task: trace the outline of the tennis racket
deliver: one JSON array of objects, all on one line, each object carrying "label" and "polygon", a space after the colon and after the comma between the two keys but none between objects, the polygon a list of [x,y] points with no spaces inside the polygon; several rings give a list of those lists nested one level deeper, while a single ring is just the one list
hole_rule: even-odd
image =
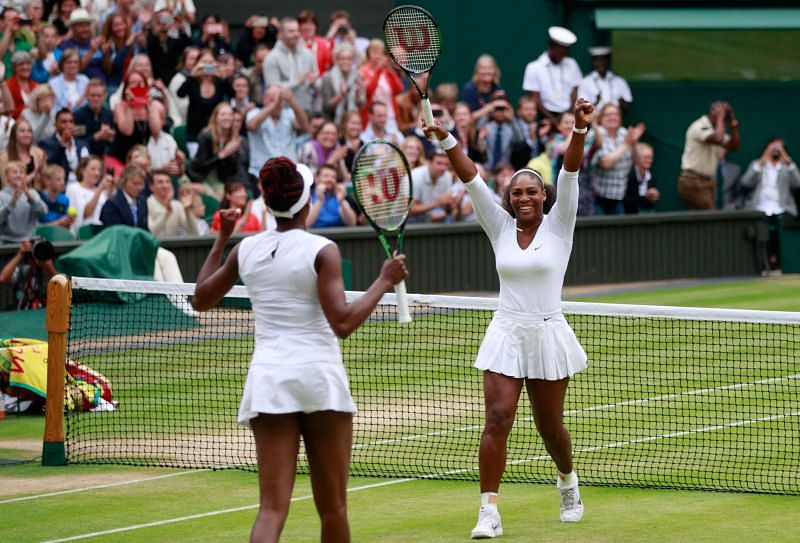
[{"label": "tennis racket", "polygon": [[[370,225],[374,228],[388,258],[392,258],[393,252],[387,237],[394,234],[396,252],[402,252],[405,226],[412,202],[412,180],[407,160],[401,150],[391,142],[380,140],[374,140],[362,146],[355,155],[352,168],[352,180],[356,199]],[[412,320],[409,310],[405,282],[401,281],[396,287],[398,322],[406,323]]]},{"label": "tennis racket", "polygon": [[[406,5],[397,7],[390,11],[386,17],[383,28],[385,45],[388,53],[391,58],[409,77],[420,95],[423,114],[426,125],[433,126],[433,117],[430,102],[428,96],[428,89],[431,73],[440,56],[441,50],[441,37],[439,27],[429,12],[417,6]],[[424,83],[424,90],[420,87],[414,76],[427,72],[428,76]]]}]

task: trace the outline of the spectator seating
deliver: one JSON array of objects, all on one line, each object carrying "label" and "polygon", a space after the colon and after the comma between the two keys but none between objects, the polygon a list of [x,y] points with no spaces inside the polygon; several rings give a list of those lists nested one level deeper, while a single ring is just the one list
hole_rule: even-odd
[{"label": "spectator seating", "polygon": [[41,225],[35,228],[35,235],[51,242],[62,241],[75,241],[75,236],[70,231],[69,229],[55,225]]}]

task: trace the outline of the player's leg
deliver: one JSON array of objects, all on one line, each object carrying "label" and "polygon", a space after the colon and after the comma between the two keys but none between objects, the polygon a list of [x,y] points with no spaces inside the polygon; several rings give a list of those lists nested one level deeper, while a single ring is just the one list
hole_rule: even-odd
[{"label": "player's leg", "polygon": [[261,414],[250,422],[254,434],[258,463],[260,507],[250,537],[250,543],[270,543],[278,541],[288,513],[295,478],[297,457],[299,447],[300,425],[299,414],[273,415]]},{"label": "player's leg", "polygon": [[314,501],[321,520],[321,542],[338,542],[345,543],[350,541],[350,536],[346,505],[347,485],[352,445],[352,414],[334,411],[320,411],[302,415],[302,432],[307,451]]},{"label": "player's leg", "polygon": [[571,437],[568,430],[563,422],[563,409],[569,378],[556,381],[550,381],[535,379],[528,380],[526,384],[534,415],[537,429],[542,438],[548,452],[553,459],[558,469],[557,487],[560,493],[561,501],[561,520],[565,522],[577,522],[583,515],[583,507],[578,488],[578,478],[574,471],[573,465]]},{"label": "player's leg", "polygon": [[503,533],[497,506],[497,494],[506,463],[507,439],[513,425],[519,397],[522,387],[522,379],[515,378],[484,370],[483,380],[485,411],[485,423],[480,443],[479,454],[481,505],[478,522],[471,535],[473,539],[493,538]]}]

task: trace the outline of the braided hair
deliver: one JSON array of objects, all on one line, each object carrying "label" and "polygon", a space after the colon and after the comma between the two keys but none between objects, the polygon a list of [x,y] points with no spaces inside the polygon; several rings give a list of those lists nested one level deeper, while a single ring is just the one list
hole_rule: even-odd
[{"label": "braided hair", "polygon": [[304,187],[304,181],[294,162],[285,157],[270,158],[259,171],[259,179],[264,200],[267,206],[276,211],[288,211],[301,197]]}]

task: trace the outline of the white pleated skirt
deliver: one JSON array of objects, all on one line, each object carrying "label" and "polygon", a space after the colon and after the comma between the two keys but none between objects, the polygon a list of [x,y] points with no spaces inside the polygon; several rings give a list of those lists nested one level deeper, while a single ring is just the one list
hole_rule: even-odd
[{"label": "white pleated skirt", "polygon": [[357,411],[349,389],[349,383],[344,367],[341,363],[317,363],[274,365],[251,365],[248,372],[237,419],[239,424],[249,426],[250,420],[260,414],[282,414],[302,412],[307,413],[329,410],[353,413]]},{"label": "white pleated skirt", "polygon": [[518,378],[552,380],[560,380],[571,376],[587,367],[587,355],[564,316],[559,312],[542,315],[535,315],[512,312],[507,310],[498,310],[488,326],[475,363],[476,368]]}]

